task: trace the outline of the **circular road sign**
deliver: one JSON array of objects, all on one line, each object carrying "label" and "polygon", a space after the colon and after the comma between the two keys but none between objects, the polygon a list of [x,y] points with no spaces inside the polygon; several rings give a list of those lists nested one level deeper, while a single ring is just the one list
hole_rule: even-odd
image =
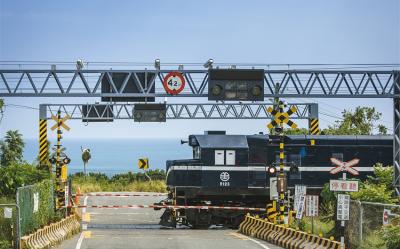
[{"label": "circular road sign", "polygon": [[163,81],[163,85],[166,92],[172,95],[174,95],[178,94],[184,89],[185,85],[185,80],[182,74],[178,72],[171,72],[167,74]]}]

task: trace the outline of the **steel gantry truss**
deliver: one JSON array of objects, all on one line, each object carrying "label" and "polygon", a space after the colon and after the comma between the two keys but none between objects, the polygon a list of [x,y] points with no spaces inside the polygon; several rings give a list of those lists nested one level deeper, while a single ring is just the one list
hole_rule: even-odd
[{"label": "steel gantry truss", "polygon": [[[178,71],[182,73],[188,86],[178,97],[208,97],[208,70],[4,70],[0,70],[0,96],[7,97],[15,96],[46,97],[163,97],[171,96],[162,88],[162,82],[167,72]],[[348,70],[265,70],[264,85],[264,97],[311,97],[378,98],[393,98],[396,86],[395,71]],[[125,73],[125,79],[120,86],[113,81],[112,73]],[[140,90],[136,93],[125,93],[128,84],[133,84]],[[102,92],[102,83],[111,89],[112,93]],[[276,83],[281,83],[277,93],[275,89]],[[143,82],[143,73],[148,81]],[[155,92],[150,92],[155,86]]]},{"label": "steel gantry truss", "polygon": [[[169,119],[270,119],[274,117],[267,111],[268,107],[272,107],[273,103],[254,103],[250,104],[238,103],[222,103],[210,104],[196,103],[184,104],[166,104],[166,118]],[[96,104],[40,104],[40,119],[51,119],[51,115],[56,115],[58,110],[60,110],[71,119],[79,119],[91,121],[110,119],[133,119],[133,114],[134,104],[106,103],[100,103]],[[303,119],[318,118],[318,111],[316,103],[293,103],[289,106],[295,106],[297,110],[291,118],[294,119]]]},{"label": "steel gantry truss", "polygon": [[[208,97],[208,70],[188,70],[182,69],[174,70],[12,70],[0,69],[0,97],[123,97],[170,97],[161,85],[165,75],[172,71],[178,71],[182,73],[187,83],[184,91],[174,97]],[[393,144],[394,184],[396,191],[400,196],[400,74],[398,70],[337,70],[333,69],[325,70],[265,70],[264,81],[264,97],[305,98],[392,98],[394,102],[394,140]],[[237,118],[244,117],[236,114],[243,113],[231,107],[216,105],[214,109],[217,116]],[[169,107],[170,113],[170,118],[182,118],[183,110],[187,112],[188,105],[182,104],[179,108]],[[112,73],[124,73],[125,78],[121,84],[116,84],[113,80]],[[138,91],[134,93],[128,93],[124,91],[129,84],[134,84]],[[193,107],[198,111],[190,112],[187,117],[196,117],[197,113],[203,113],[203,108]],[[260,112],[254,111],[248,116],[255,119]],[[102,84],[109,88],[110,92],[102,92]],[[130,110],[125,105],[113,105],[118,108]],[[276,92],[275,85],[280,82],[279,87]]]}]

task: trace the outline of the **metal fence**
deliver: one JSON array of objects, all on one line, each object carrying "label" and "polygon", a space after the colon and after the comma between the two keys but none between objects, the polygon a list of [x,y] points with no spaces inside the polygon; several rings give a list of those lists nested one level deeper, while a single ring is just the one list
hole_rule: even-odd
[{"label": "metal fence", "polygon": [[56,219],[56,215],[54,207],[54,191],[53,182],[50,180],[46,180],[37,184],[18,188],[16,198],[17,204],[20,208],[20,226],[21,236],[28,234],[43,226],[48,224]]},{"label": "metal fence", "polygon": [[346,237],[348,245],[348,248],[359,248],[367,237],[376,232],[386,223],[390,223],[392,219],[400,216],[400,205],[397,205],[369,202],[351,201],[350,206],[350,220],[346,224]]},{"label": "metal fence", "polygon": [[0,249],[7,248],[19,248],[19,207],[13,203],[8,204],[0,204]]}]

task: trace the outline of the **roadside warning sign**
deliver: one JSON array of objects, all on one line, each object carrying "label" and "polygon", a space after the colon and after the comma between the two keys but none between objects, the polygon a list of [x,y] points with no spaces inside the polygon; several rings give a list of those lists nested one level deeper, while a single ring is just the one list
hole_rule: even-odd
[{"label": "roadside warning sign", "polygon": [[350,199],[350,195],[344,194],[338,194],[337,199],[337,220],[339,220],[344,221],[349,220],[349,211]]},{"label": "roadside warning sign", "polygon": [[389,216],[391,211],[387,209],[384,209],[383,214],[383,215],[382,219],[383,225],[388,225],[389,223]]},{"label": "roadside warning sign", "polygon": [[352,167],[358,164],[360,160],[356,158],[348,162],[343,162],[335,158],[330,158],[331,162],[336,166],[330,170],[331,175],[332,174],[336,174],[343,171],[346,171],[354,175],[359,175],[359,173],[357,169],[356,169]]},{"label": "roadside warning sign", "polygon": [[319,196],[317,195],[306,195],[306,199],[305,203],[306,209],[305,207],[306,212],[306,216],[311,217],[317,217],[318,215],[319,200]]},{"label": "roadside warning sign", "polygon": [[305,185],[295,185],[295,189],[294,204],[294,210],[297,210],[298,208],[300,197],[300,196],[304,195],[305,197],[307,188]]},{"label": "roadside warning sign", "polygon": [[358,186],[358,181],[346,180],[330,180],[330,191],[334,191],[353,192],[358,192],[359,187]]},{"label": "roadside warning sign", "polygon": [[149,158],[140,158],[138,161],[138,165],[139,169],[147,169],[149,168],[148,159]]},{"label": "roadside warning sign", "polygon": [[166,92],[172,95],[175,95],[181,93],[185,86],[185,80],[183,76],[180,72],[169,72],[165,77],[163,81],[163,85]]},{"label": "roadside warning sign", "polygon": [[296,219],[302,219],[303,214],[304,210],[305,202],[305,197],[306,199],[305,195],[301,195],[299,199],[298,208],[296,210]]}]

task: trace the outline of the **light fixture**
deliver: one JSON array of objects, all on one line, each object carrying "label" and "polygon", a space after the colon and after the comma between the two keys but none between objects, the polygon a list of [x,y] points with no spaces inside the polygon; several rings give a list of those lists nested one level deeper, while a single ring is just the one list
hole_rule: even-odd
[{"label": "light fixture", "polygon": [[160,59],[155,59],[154,66],[157,70],[160,70]]},{"label": "light fixture", "polygon": [[76,66],[77,70],[82,70],[84,68],[84,64],[83,59],[78,59],[76,62]]},{"label": "light fixture", "polygon": [[204,68],[212,68],[212,65],[214,61],[212,60],[214,59],[209,58],[211,59],[207,59],[209,60],[205,63],[204,63],[203,67],[204,65]]}]

